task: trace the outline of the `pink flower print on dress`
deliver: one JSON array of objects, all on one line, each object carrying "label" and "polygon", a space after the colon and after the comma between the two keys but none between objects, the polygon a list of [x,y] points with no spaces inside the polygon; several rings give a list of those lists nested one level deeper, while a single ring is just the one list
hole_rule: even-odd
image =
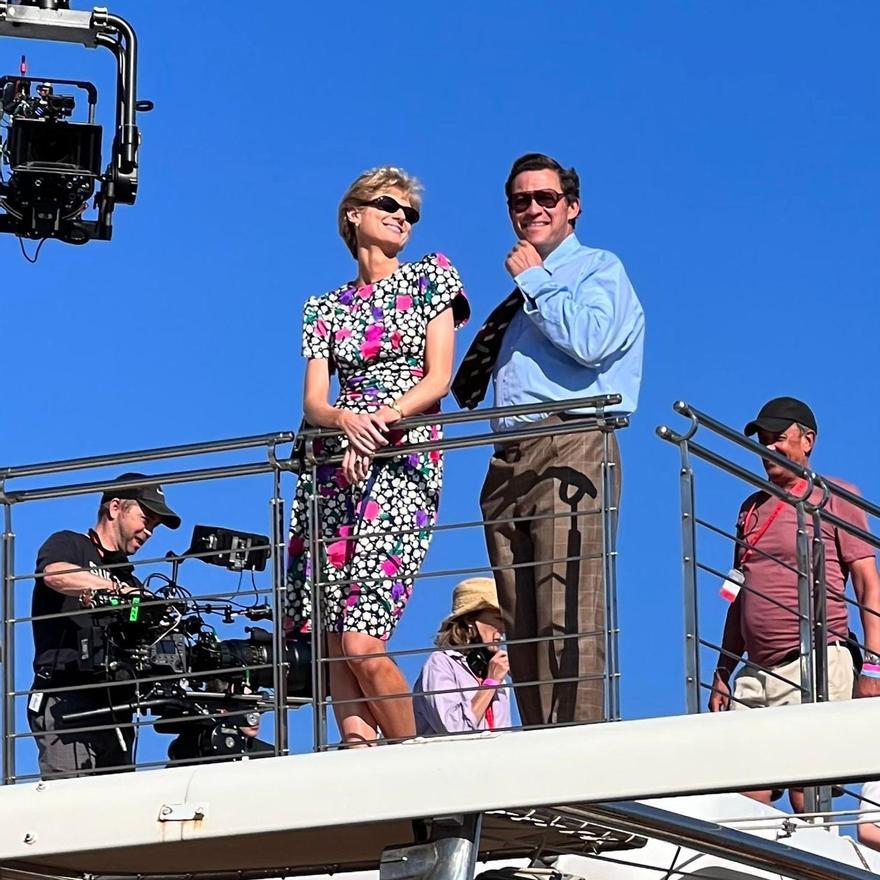
[{"label": "pink flower print on dress", "polygon": [[366,328],[364,335],[364,340],[360,346],[361,355],[365,360],[369,360],[375,357],[381,349],[381,340],[384,333],[384,327],[380,324],[372,324]]},{"label": "pink flower print on dress", "polygon": [[372,284],[369,284],[357,289],[357,293],[360,298],[365,300],[371,297],[374,289]]},{"label": "pink flower print on dress", "polygon": [[[441,459],[441,451],[437,449],[429,451],[429,458],[432,463],[438,463]],[[431,426],[431,440],[435,441],[440,439],[440,432],[439,428],[436,424]]]},{"label": "pink flower print on dress", "polygon": [[435,256],[437,265],[445,269],[450,268],[451,264],[449,260],[445,255],[441,253],[437,253]]},{"label": "pink flower print on dress", "polygon": [[315,329],[318,335],[323,338],[327,337],[329,332],[326,324],[324,320],[319,318],[315,325]]},{"label": "pink flower print on dress", "polygon": [[348,595],[346,599],[346,608],[353,608],[357,603],[361,594],[361,589],[359,584],[353,583],[350,586]]},{"label": "pink flower print on dress", "polygon": [[352,530],[352,526],[342,526],[337,530],[341,540],[336,541],[327,546],[327,555],[329,563],[335,568],[340,569],[350,562],[354,552],[354,541],[349,537]]},{"label": "pink flower print on dress", "polygon": [[302,538],[298,535],[294,534],[290,536],[288,544],[288,555],[290,559],[302,555],[305,546]]},{"label": "pink flower print on dress", "polygon": [[383,573],[391,577],[397,575],[402,565],[401,557],[394,555],[385,560],[382,564]]},{"label": "pink flower print on dress", "polygon": [[369,522],[375,520],[380,512],[379,504],[374,500],[369,500],[364,508],[363,517],[364,520]]},{"label": "pink flower print on dress", "polygon": [[400,311],[406,311],[411,309],[413,305],[413,301],[411,295],[398,295],[396,298],[396,309]]},{"label": "pink flower print on dress", "polygon": [[381,341],[363,341],[360,346],[360,351],[364,360],[371,360],[378,354],[381,349]]},{"label": "pink flower print on dress", "polygon": [[340,342],[351,337],[352,336],[352,332],[350,328],[341,328],[335,332],[335,341]]},{"label": "pink flower print on dress", "polygon": [[402,336],[401,332],[394,330],[391,336],[391,344],[392,348],[396,350],[400,348],[402,340]]}]

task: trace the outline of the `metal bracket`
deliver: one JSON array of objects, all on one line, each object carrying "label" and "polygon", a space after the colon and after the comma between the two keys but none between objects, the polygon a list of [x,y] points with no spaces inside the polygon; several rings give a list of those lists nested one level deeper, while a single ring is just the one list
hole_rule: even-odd
[{"label": "metal bracket", "polygon": [[158,819],[161,822],[175,822],[198,821],[204,819],[207,814],[207,805],[196,803],[176,803],[174,804],[164,804],[160,809]]},{"label": "metal bracket", "polygon": [[97,45],[96,35],[100,32],[92,23],[93,14],[89,12],[57,9],[56,10],[25,6],[12,5],[6,0],[0,0],[0,36],[7,36],[81,44],[94,49]]}]

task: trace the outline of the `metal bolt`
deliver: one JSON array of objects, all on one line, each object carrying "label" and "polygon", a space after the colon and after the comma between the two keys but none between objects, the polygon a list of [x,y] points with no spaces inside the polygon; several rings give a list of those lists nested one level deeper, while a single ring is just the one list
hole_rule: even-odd
[{"label": "metal bolt", "polygon": [[160,815],[166,816],[172,814],[172,809],[169,805],[164,805],[160,810]]},{"label": "metal bolt", "polygon": [[42,791],[46,789],[46,787],[45,783],[41,781],[37,784],[36,789],[38,791]]},{"label": "metal bolt", "polygon": [[32,844],[36,842],[36,836],[31,833],[26,833],[23,840],[24,844]]}]

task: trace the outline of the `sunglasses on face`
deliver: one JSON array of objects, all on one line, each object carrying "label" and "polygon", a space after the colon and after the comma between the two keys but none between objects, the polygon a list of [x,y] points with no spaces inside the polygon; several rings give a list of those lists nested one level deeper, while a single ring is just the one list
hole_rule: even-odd
[{"label": "sunglasses on face", "polygon": [[402,210],[405,220],[412,225],[418,223],[420,216],[419,212],[415,207],[402,205],[390,196],[381,196],[374,199],[360,201],[362,205],[374,207],[384,212],[392,214]]},{"label": "sunglasses on face", "polygon": [[565,194],[547,189],[542,190],[519,192],[511,195],[508,200],[508,205],[511,211],[515,213],[521,213],[527,210],[531,204],[533,200],[541,207],[547,209],[555,208],[559,201],[563,198]]}]

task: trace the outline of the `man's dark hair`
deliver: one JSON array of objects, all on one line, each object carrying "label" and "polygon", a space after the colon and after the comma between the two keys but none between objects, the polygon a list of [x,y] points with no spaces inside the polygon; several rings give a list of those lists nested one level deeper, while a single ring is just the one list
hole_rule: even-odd
[{"label": "man's dark hair", "polygon": [[[557,161],[548,155],[539,153],[529,153],[521,156],[514,161],[505,184],[505,195],[509,199],[511,195],[513,182],[517,175],[524,172],[543,170],[551,170],[557,172],[559,176],[563,194],[569,203],[580,199],[579,190],[579,177],[574,167],[566,169]],[[574,227],[577,218],[570,223]]]}]

